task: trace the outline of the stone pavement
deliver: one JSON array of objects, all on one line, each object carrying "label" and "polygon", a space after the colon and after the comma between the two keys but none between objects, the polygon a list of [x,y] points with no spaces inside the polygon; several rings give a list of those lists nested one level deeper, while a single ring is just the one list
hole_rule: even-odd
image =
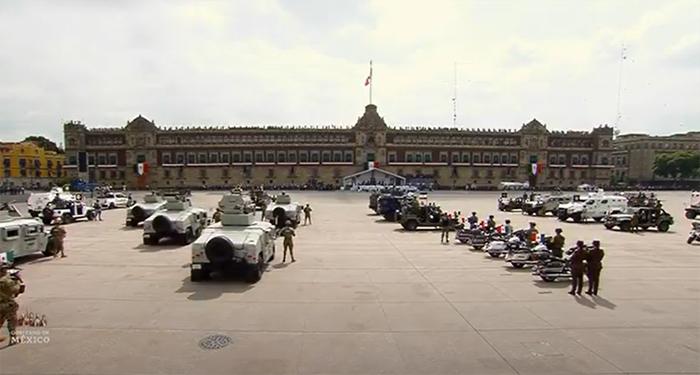
[{"label": "stone pavement", "polygon": [[[189,247],[166,245],[150,248],[141,244],[141,229],[124,228],[124,210],[105,211],[105,221],[67,225],[67,259],[33,259],[22,265],[28,290],[20,299],[21,309],[47,314],[49,343],[0,347],[0,374],[529,374],[700,373],[700,246],[684,243],[691,223],[681,215],[687,192],[660,193],[666,207],[677,220],[670,233],[647,232],[636,234],[608,231],[600,224],[560,223],[552,217],[535,219],[541,230],[550,233],[560,225],[570,246],[578,239],[600,239],[606,251],[599,298],[573,297],[566,293],[568,282],[546,283],[533,278],[527,270],[517,270],[460,244],[440,245],[438,231],[403,232],[397,224],[387,223],[369,214],[367,194],[344,192],[291,192],[294,201],[312,203],[314,225],[299,228],[295,247],[298,263],[282,264],[279,255],[258,284],[250,285],[232,279],[195,283],[189,282]],[[534,219],[516,213],[500,213],[495,210],[498,193],[432,192],[429,197],[448,210],[477,211],[482,218],[493,212],[500,223],[508,216],[518,229]],[[197,344],[211,333],[229,336],[233,342],[219,350],[202,350]],[[199,192],[193,198],[194,204],[214,208],[220,194]]]}]

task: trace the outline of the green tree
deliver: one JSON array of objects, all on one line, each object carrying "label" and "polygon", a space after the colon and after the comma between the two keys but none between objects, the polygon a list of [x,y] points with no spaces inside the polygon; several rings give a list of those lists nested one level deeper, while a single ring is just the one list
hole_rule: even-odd
[{"label": "green tree", "polygon": [[58,153],[63,153],[64,151],[57,146],[54,142],[42,136],[29,136],[22,141],[27,142],[32,142],[36,144],[46,150],[50,151],[54,151]]},{"label": "green tree", "polygon": [[693,177],[700,176],[700,153],[697,153],[685,151],[679,151],[677,152],[660,154],[656,156],[654,164],[654,173],[659,176],[677,179],[687,179]]}]

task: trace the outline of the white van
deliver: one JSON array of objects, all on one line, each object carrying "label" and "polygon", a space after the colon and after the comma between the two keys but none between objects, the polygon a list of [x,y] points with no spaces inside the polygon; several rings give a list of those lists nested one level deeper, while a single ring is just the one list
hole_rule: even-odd
[{"label": "white van", "polygon": [[627,198],[619,195],[590,195],[585,201],[572,203],[566,209],[566,213],[562,214],[560,209],[559,216],[560,220],[565,221],[569,218],[572,218],[574,222],[580,222],[592,219],[599,222],[604,219],[608,212],[625,210],[628,206]]}]

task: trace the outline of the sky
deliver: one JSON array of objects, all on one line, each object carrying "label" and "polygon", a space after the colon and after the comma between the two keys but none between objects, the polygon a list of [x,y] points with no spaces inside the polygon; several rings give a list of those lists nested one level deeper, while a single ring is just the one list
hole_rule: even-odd
[{"label": "sky", "polygon": [[353,125],[369,101],[365,79],[373,60],[373,101],[389,126],[453,126],[453,99],[456,90],[457,126],[468,128],[518,128],[535,117],[552,130],[588,130],[602,124],[617,124],[621,133],[669,134],[700,129],[700,5],[696,0],[634,1],[406,1],[402,0],[330,1],[319,0],[171,1],[101,0],[23,1],[0,0],[0,141],[20,140],[29,135],[42,135],[62,143],[62,123],[74,119],[92,127],[119,127],[140,114],[160,125]]}]

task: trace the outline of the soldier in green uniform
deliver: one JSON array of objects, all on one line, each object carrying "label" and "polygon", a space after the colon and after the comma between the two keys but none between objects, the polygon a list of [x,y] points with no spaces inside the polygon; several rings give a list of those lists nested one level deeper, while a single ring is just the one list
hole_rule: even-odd
[{"label": "soldier in green uniform", "polygon": [[559,228],[555,228],[555,235],[552,239],[551,246],[552,255],[558,258],[563,258],[563,249],[565,242],[565,237],[561,234],[563,229]]},{"label": "soldier in green uniform", "polygon": [[295,232],[291,225],[291,221],[286,221],[284,227],[280,230],[279,235],[284,238],[283,243],[283,264],[286,260],[287,253],[288,249],[291,259],[291,263],[296,262],[293,253],[293,246],[294,248],[293,237],[295,236]]},{"label": "soldier in green uniform", "polygon": [[[18,304],[14,301],[20,291],[20,282],[8,274],[7,271],[9,267],[4,261],[0,265],[0,328],[7,319],[7,326],[9,333],[10,340],[9,345],[12,345],[16,343],[15,327],[17,326],[17,318]],[[5,337],[0,336],[0,342],[6,341]]]},{"label": "soldier in green uniform", "polygon": [[600,247],[600,241],[594,240],[592,244],[592,249],[588,251],[587,264],[587,275],[589,282],[589,287],[586,293],[590,295],[597,295],[598,291],[600,275],[602,268],[602,260],[604,256],[604,251]]},{"label": "soldier in green uniform", "polygon": [[450,220],[450,219],[447,213],[442,213],[441,217],[440,217],[441,239],[441,244],[445,243],[449,244]]},{"label": "soldier in green uniform", "polygon": [[54,257],[58,257],[60,252],[61,258],[65,258],[66,256],[64,253],[64,241],[66,234],[66,232],[61,225],[61,219],[59,218],[55,226],[51,230],[51,234],[53,238],[55,248],[54,249]]},{"label": "soldier in green uniform", "polygon": [[305,207],[303,208],[304,218],[304,225],[310,224],[312,223],[311,220],[311,215],[312,209],[308,203],[307,203]]}]

